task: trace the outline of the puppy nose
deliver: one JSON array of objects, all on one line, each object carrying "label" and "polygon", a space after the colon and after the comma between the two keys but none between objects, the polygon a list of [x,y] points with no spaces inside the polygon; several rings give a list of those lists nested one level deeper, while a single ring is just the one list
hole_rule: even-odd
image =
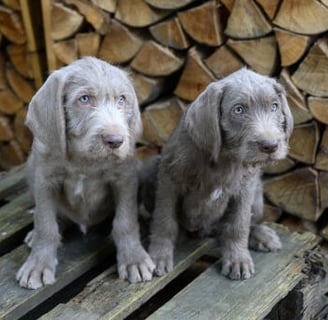
[{"label": "puppy nose", "polygon": [[123,136],[119,135],[106,135],[102,137],[104,142],[104,143],[109,145],[109,147],[114,149],[120,147],[123,142],[124,139]]},{"label": "puppy nose", "polygon": [[276,151],[278,147],[278,145],[277,141],[273,140],[266,140],[259,142],[259,148],[261,152],[268,153],[268,154],[272,153]]}]

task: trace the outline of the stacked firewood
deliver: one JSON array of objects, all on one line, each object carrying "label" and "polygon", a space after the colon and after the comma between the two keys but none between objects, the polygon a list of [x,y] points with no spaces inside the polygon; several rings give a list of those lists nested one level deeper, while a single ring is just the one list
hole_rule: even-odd
[{"label": "stacked firewood", "polygon": [[[141,108],[145,134],[138,153],[143,156],[157,152],[164,145],[188,104],[196,98],[210,82],[223,77],[245,66],[257,72],[278,78],[285,86],[295,122],[295,129],[290,141],[289,158],[265,169],[265,193],[267,201],[266,214],[274,220],[283,219],[285,223],[298,224],[300,228],[316,228],[327,223],[324,212],[328,205],[328,14],[328,0],[183,0],[43,0],[43,28],[45,32],[48,72],[86,55],[96,56],[128,70],[134,82]],[[328,227],[321,232],[328,237]]]}]

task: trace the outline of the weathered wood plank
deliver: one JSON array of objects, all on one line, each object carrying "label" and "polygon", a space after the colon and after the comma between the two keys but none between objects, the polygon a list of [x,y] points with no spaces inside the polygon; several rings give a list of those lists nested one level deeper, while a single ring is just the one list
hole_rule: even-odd
[{"label": "weathered wood plank", "polygon": [[0,319],[17,319],[38,305],[86,272],[96,265],[107,259],[114,254],[114,247],[112,242],[107,235],[103,233],[91,232],[88,236],[76,235],[70,239],[62,246],[58,249],[58,256],[59,264],[57,270],[56,281],[54,285],[47,286],[37,290],[30,290],[22,289],[16,282],[15,277],[16,273],[26,258],[28,253],[28,247],[23,245],[0,258],[0,286],[1,290],[0,299]]},{"label": "weathered wood plank", "polygon": [[289,235],[283,227],[279,227],[279,233],[282,239],[283,245],[283,249],[277,253],[260,253],[252,252],[256,270],[256,274],[250,279],[246,281],[232,281],[220,275],[218,271],[218,262],[209,268],[163,306],[146,319],[150,320],[173,319],[218,319],[222,320],[255,319],[263,319],[270,311],[273,306],[285,296],[304,276],[301,271],[305,265],[304,261],[302,257],[305,251],[312,249],[318,242],[318,238],[314,235],[310,233],[299,234],[295,233]]},{"label": "weathered wood plank", "polygon": [[26,185],[25,176],[25,168],[24,166],[20,166],[7,173],[4,177],[1,177],[0,190],[0,199],[3,199],[15,192],[19,189],[23,189]]},{"label": "weathered wood plank", "polygon": [[130,284],[125,281],[119,280],[114,269],[112,268],[106,271],[88,284],[86,288],[78,295],[66,304],[59,305],[50,312],[40,319],[60,319],[69,318],[74,314],[74,319],[87,319],[90,314],[92,315],[89,319],[96,319],[103,318],[113,320],[122,319],[135,310],[161,289],[175,278],[208,250],[211,245],[212,241],[207,241],[191,240],[189,239],[178,246],[175,258],[175,266],[174,271],[161,278],[154,278],[151,282],[138,284]]}]

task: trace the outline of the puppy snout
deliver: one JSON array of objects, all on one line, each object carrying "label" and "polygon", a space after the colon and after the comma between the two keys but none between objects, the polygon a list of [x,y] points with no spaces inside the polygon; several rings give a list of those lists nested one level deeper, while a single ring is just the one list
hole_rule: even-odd
[{"label": "puppy snout", "polygon": [[278,146],[278,142],[274,140],[264,140],[257,143],[259,144],[259,148],[261,152],[266,153],[268,154],[273,153],[277,150]]},{"label": "puppy snout", "polygon": [[108,145],[109,147],[113,149],[118,148],[121,146],[124,140],[123,136],[121,135],[105,135],[101,138],[103,138],[104,143]]}]

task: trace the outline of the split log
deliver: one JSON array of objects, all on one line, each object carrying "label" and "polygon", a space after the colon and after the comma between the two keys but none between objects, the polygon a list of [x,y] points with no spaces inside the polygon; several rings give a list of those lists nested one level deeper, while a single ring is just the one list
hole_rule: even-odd
[{"label": "split log", "polygon": [[177,49],[185,49],[190,46],[190,42],[186,36],[183,30],[179,20],[176,16],[175,18],[170,19],[160,23],[155,24],[155,25],[150,27],[149,29],[153,37],[159,42],[163,45]]},{"label": "split log", "polygon": [[78,33],[75,37],[77,44],[78,51],[78,55],[79,57],[88,56],[97,56],[99,50],[100,42],[100,36],[98,33],[94,32],[89,32],[91,33]]},{"label": "split log", "polygon": [[275,17],[277,10],[280,4],[281,0],[269,0],[271,1],[263,0],[256,0],[257,3],[260,4],[260,5],[264,11],[271,20]]},{"label": "split log", "polygon": [[317,34],[326,31],[328,28],[328,8],[316,0],[283,0],[276,17],[273,22],[276,25],[282,28],[296,33],[308,35]]},{"label": "split log", "polygon": [[63,0],[66,4],[75,6],[78,10],[85,18],[95,29],[97,31],[102,35],[106,34],[106,33],[108,29],[110,18],[109,14],[101,10],[101,9],[94,5],[90,1],[86,0]]},{"label": "split log", "polygon": [[59,41],[53,44],[53,49],[58,59],[65,64],[69,64],[73,62],[78,59],[78,48],[76,39],[68,39],[70,40],[65,40]]},{"label": "split log", "polygon": [[16,115],[14,121],[14,129],[15,137],[19,144],[22,150],[26,153],[30,151],[33,139],[32,134],[25,124],[25,121],[27,113],[27,108],[22,108],[24,109],[19,110]]},{"label": "split log", "polygon": [[114,13],[116,11],[117,1],[119,0],[91,0],[93,4],[102,9],[111,13]]},{"label": "split log", "polygon": [[316,169],[328,171],[328,127],[326,127],[322,136],[316,159],[315,166]]},{"label": "split log", "polygon": [[153,76],[167,76],[175,72],[180,69],[183,64],[183,60],[175,55],[172,51],[167,48],[160,45],[153,41],[147,41],[142,47],[136,56],[131,63],[130,66],[135,70],[146,75]]},{"label": "split log", "polygon": [[164,78],[158,77],[155,78],[147,77],[139,73],[133,72],[129,75],[132,79],[133,83],[135,89],[139,104],[141,106],[149,103],[153,101],[161,95],[161,94],[164,90],[165,85],[164,80]]},{"label": "split log", "polygon": [[277,56],[277,48],[276,41],[274,36],[270,36],[268,37],[251,40],[235,40],[229,39],[227,42],[228,46],[238,53],[239,56],[255,71],[262,74],[267,75],[272,75],[274,71],[276,66]]},{"label": "split log", "polygon": [[25,159],[24,153],[22,151],[17,141],[16,140],[12,140],[0,146],[0,167],[5,168],[3,169],[8,170],[12,167],[24,163]]},{"label": "split log", "polygon": [[17,11],[20,11],[21,9],[20,0],[2,0],[3,3],[7,6]]},{"label": "split log", "polygon": [[9,45],[5,48],[7,49],[7,53],[11,62],[14,66],[17,71],[22,75],[27,78],[33,79],[33,74],[32,70],[30,66],[30,62],[28,58],[28,54],[27,50],[26,45]]},{"label": "split log", "polygon": [[280,75],[280,81],[285,88],[287,93],[287,100],[293,116],[294,121],[295,125],[307,122],[313,118],[309,111],[306,107],[306,103],[305,98],[303,95],[294,84],[291,80],[289,73],[287,69],[283,69]]},{"label": "split log", "polygon": [[192,101],[197,98],[200,93],[206,88],[209,83],[216,80],[213,75],[205,65],[202,60],[201,54],[193,47],[188,51],[187,60],[185,64],[183,72],[175,89],[174,93],[179,97],[188,101]]},{"label": "split log", "polygon": [[223,42],[223,28],[216,1],[209,1],[197,7],[178,13],[178,16],[184,29],[189,36],[199,43],[211,46],[220,46]]},{"label": "split log", "polygon": [[328,125],[328,99],[323,98],[313,97],[309,96],[307,100],[308,101],[308,105],[311,112],[315,119],[316,119],[322,123]]},{"label": "split log", "polygon": [[291,170],[296,164],[297,163],[293,160],[289,158],[286,158],[266,166],[263,168],[263,172],[266,174],[281,174]]},{"label": "split log", "polygon": [[8,141],[14,138],[13,130],[12,129],[9,118],[4,116],[0,116],[0,141]]},{"label": "split log", "polygon": [[315,234],[318,233],[318,229],[316,225],[313,221],[304,220],[294,216],[289,215],[285,215],[280,221],[280,223],[287,227],[288,227],[289,231],[302,233],[307,232],[311,232]]},{"label": "split log", "polygon": [[319,189],[318,180],[318,172],[307,166],[306,168],[298,169],[292,172],[264,181],[265,196],[275,205],[281,208],[287,212],[302,218],[312,221],[317,221],[322,211],[320,209]]},{"label": "split log", "polygon": [[113,19],[111,23],[107,33],[101,45],[99,52],[99,57],[107,61],[115,64],[120,63],[125,63],[131,60],[141,48],[143,42],[139,37],[134,34],[127,28],[118,22]]},{"label": "split log", "polygon": [[155,155],[159,154],[160,150],[158,147],[143,146],[136,148],[136,155],[139,160],[142,160],[151,156],[155,156]]},{"label": "split log", "polygon": [[8,67],[6,71],[6,76],[10,86],[18,98],[19,97],[24,103],[29,103],[33,96],[35,92],[35,90],[30,82],[28,81],[24,78],[12,68]]},{"label": "split log", "polygon": [[[292,76],[292,80],[296,85],[298,87],[308,93],[317,96],[328,96],[328,51],[327,38],[322,38],[315,43],[295,72]],[[328,23],[328,17],[327,20]]]},{"label": "split log", "polygon": [[71,36],[77,32],[80,28],[83,22],[83,16],[76,11],[67,7],[60,3],[52,3],[51,10],[51,38],[54,40],[62,40]]},{"label": "split log", "polygon": [[[323,172],[323,171],[319,173],[319,181],[320,193],[321,207],[322,209],[327,208],[328,208],[328,172]],[[328,235],[328,228],[327,229],[327,237]],[[326,226],[328,227],[328,225]]]},{"label": "split log", "polygon": [[263,212],[263,220],[269,222],[276,222],[280,218],[282,214],[282,210],[281,209],[271,205],[265,204],[264,203]]},{"label": "split log", "polygon": [[186,6],[189,4],[190,4],[196,0],[178,0],[180,1],[172,0],[146,0],[147,3],[151,5],[151,6],[159,9],[172,10],[176,10]]},{"label": "split log", "polygon": [[319,133],[319,129],[317,124],[314,120],[313,122],[295,126],[289,142],[290,148],[289,152],[289,156],[294,159],[303,163],[310,164],[314,164],[318,145],[320,137]]},{"label": "split log", "polygon": [[233,8],[234,2],[236,0],[221,0],[220,2],[227,8],[229,12],[231,12]]},{"label": "split log", "polygon": [[327,241],[328,239],[328,225],[322,229],[320,233],[322,237],[326,239]]},{"label": "split log", "polygon": [[157,22],[165,17],[171,13],[167,10],[163,10],[152,8],[143,0],[135,0],[132,2],[129,0],[121,0],[118,1],[116,10],[115,14],[115,18],[120,21],[129,26],[134,27],[146,27]]},{"label": "split log", "polygon": [[309,45],[310,41],[310,37],[308,36],[300,35],[283,30],[282,29],[274,28],[275,34],[277,41],[279,49],[281,61],[281,66],[285,67],[293,64],[299,61],[305,52]]},{"label": "split log", "polygon": [[5,90],[0,91],[0,112],[1,112],[8,115],[13,115],[19,111],[23,106],[23,101],[21,100],[12,93],[9,89],[5,89]]},{"label": "split log", "polygon": [[0,33],[1,33],[11,42],[15,44],[24,44],[26,41],[26,36],[25,32],[21,18],[22,17],[13,10],[2,6],[0,6]]},{"label": "split log", "polygon": [[243,67],[243,63],[237,58],[235,54],[234,54],[224,45],[219,48],[211,55],[206,59],[204,61],[207,67],[214,73],[217,78],[221,78],[227,76]]},{"label": "split log", "polygon": [[0,54],[0,90],[7,88],[7,83],[5,73],[6,65],[5,67],[6,61],[6,59],[3,53],[1,51]]},{"label": "split log", "polygon": [[259,8],[254,2],[253,0],[235,0],[231,13],[228,19],[227,26],[225,30],[225,34],[234,38],[239,39],[251,39],[265,36],[265,35],[269,34],[272,30],[271,24],[267,20]]},{"label": "split log", "polygon": [[185,108],[183,104],[177,99],[173,98],[163,102],[156,103],[147,107],[142,114],[142,118],[144,130],[144,136],[145,140],[149,142],[159,146],[163,146],[167,141],[169,137],[178,124],[183,113]]}]

